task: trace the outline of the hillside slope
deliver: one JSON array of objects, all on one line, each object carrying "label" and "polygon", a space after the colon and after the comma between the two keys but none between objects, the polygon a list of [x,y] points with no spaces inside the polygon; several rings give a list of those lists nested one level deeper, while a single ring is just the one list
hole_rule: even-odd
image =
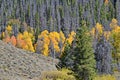
[{"label": "hillside slope", "polygon": [[55,66],[54,60],[55,62],[55,60],[49,57],[44,57],[43,55],[37,54],[23,50],[13,47],[11,44],[7,44],[1,41],[0,42],[0,80],[25,80],[32,79],[36,77],[40,77],[40,76],[42,72],[42,71],[46,71],[57,70]]}]

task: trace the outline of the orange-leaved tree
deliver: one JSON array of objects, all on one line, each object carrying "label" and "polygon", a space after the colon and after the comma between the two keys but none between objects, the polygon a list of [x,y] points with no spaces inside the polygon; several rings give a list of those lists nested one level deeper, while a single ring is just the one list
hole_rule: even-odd
[{"label": "orange-leaved tree", "polygon": [[30,33],[26,31],[24,31],[22,35],[22,33],[18,33],[17,38],[17,47],[30,51],[35,52],[33,45],[32,39],[34,39],[34,36]]},{"label": "orange-leaved tree", "polygon": [[10,43],[15,46],[16,46],[17,42],[16,37],[13,35],[10,39]]}]

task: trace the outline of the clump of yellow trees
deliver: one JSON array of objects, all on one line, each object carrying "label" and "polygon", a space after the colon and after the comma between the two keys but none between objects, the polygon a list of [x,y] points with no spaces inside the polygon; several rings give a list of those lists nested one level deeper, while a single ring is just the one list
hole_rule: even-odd
[{"label": "clump of yellow trees", "polygon": [[13,30],[11,25],[8,25],[5,30],[5,32],[2,32],[0,37],[1,37],[2,40],[7,43],[10,43],[19,48],[21,48],[29,51],[34,52],[40,53],[46,56],[50,55],[49,54],[54,52],[55,53],[60,53],[57,55],[61,55],[61,54],[64,50],[65,44],[67,41],[70,45],[74,39],[75,33],[73,30],[70,34],[69,34],[67,38],[65,36],[63,32],[62,31],[58,32],[52,31],[54,32],[49,32],[46,30],[42,31],[38,36],[38,40],[36,40],[38,42],[34,43],[35,42],[35,37],[34,32],[32,28],[31,29],[30,31],[26,30],[23,32],[19,32],[17,35],[17,36],[12,35],[12,30]]},{"label": "clump of yellow trees", "polygon": [[42,31],[40,35],[38,36],[38,40],[36,46],[36,51],[39,53],[41,53],[45,55],[46,56],[48,56],[50,52],[51,53],[62,53],[64,50],[65,44],[67,41],[70,45],[71,44],[74,38],[75,34],[75,33],[73,30],[68,36],[68,38],[65,37],[63,32],[62,31],[58,32],[52,31],[54,32],[48,32],[47,30],[43,30],[45,31]]},{"label": "clump of yellow trees", "polygon": [[31,33],[27,31],[25,31],[22,33],[21,34],[20,31],[16,37],[13,35],[12,34],[12,26],[8,25],[6,28],[5,32],[2,32],[1,36],[3,41],[7,42],[5,43],[10,43],[19,48],[20,48],[30,51],[35,52],[33,45],[34,35]]},{"label": "clump of yellow trees", "polygon": [[[63,51],[64,51],[65,45],[66,42],[70,44],[71,44],[74,39],[75,33],[74,31],[70,32],[71,33],[67,36],[69,37],[65,37],[64,33],[62,31],[58,32],[52,31],[54,32],[50,32],[46,30],[42,31],[38,36],[38,40],[35,40],[38,42],[34,43],[35,39],[35,37],[33,29],[31,29],[32,31],[25,30],[25,31],[21,33],[20,31],[17,35],[17,36],[12,35],[12,30],[13,30],[11,25],[7,25],[7,27],[6,27],[4,32],[1,33],[0,38],[4,41],[8,43],[12,43],[14,46],[27,50],[34,52],[36,52],[44,54],[46,56],[50,55],[50,53],[61,53],[59,54],[60,56]],[[100,36],[104,35],[107,40],[110,40],[112,38],[113,41],[111,42],[115,50],[113,53],[116,53],[113,55],[119,62],[120,54],[120,38],[119,40],[120,36],[119,34],[120,32],[120,25],[119,27],[118,22],[117,20],[113,18],[110,24],[110,28],[111,30],[106,31],[102,25],[103,24],[97,23],[96,23],[95,27],[92,28],[90,32],[93,37],[99,39]]]}]

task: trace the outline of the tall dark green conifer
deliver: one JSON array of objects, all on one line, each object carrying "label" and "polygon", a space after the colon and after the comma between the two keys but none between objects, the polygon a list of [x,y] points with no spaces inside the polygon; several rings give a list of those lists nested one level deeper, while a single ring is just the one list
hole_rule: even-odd
[{"label": "tall dark green conifer", "polygon": [[73,50],[72,46],[67,43],[66,44],[65,49],[63,53],[62,52],[62,57],[60,57],[60,61],[61,60],[59,64],[60,67],[63,68],[67,68],[71,69],[73,66],[73,61],[71,57],[72,55],[72,48]]},{"label": "tall dark green conifer", "polygon": [[111,52],[112,48],[110,44],[105,38],[104,36],[101,36],[97,43],[95,51],[96,66],[97,72],[100,74],[111,74],[112,72],[112,58],[111,54],[112,50]]},{"label": "tall dark green conifer", "polygon": [[77,30],[76,35],[75,42],[76,44],[74,50],[73,57],[72,57],[74,62],[73,69],[74,73],[75,71],[75,75],[77,79],[78,80],[92,80],[95,74],[95,65],[96,67],[95,63],[96,63],[94,58],[94,54],[92,46],[92,40],[89,34],[88,27],[87,27],[85,22],[83,20],[81,27]]}]

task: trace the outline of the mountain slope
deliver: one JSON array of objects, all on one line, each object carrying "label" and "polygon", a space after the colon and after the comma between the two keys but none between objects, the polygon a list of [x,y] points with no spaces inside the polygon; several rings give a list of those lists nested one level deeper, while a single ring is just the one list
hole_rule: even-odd
[{"label": "mountain slope", "polygon": [[36,77],[40,77],[40,76],[42,72],[42,71],[46,71],[57,70],[55,66],[55,62],[53,61],[57,61],[49,57],[46,57],[42,55],[30,52],[20,49],[14,47],[10,44],[7,44],[1,41],[0,42],[0,80],[25,80],[32,79]]}]

